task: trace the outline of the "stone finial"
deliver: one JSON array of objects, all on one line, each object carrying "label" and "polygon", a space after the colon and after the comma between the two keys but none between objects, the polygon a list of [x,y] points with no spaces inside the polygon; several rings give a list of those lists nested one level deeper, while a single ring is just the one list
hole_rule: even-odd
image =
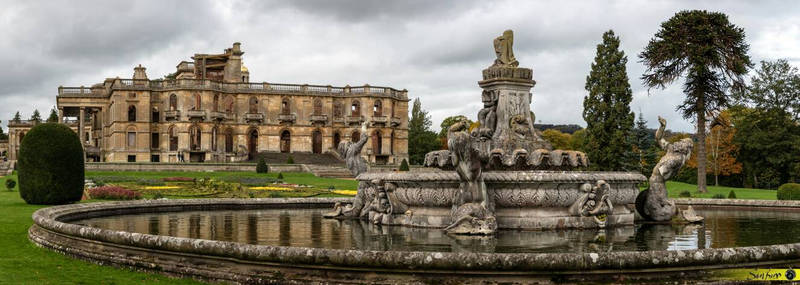
[{"label": "stone finial", "polygon": [[136,80],[146,80],[148,79],[146,73],[146,68],[139,64],[138,66],[134,68],[134,72],[133,79]]},{"label": "stone finial", "polygon": [[517,67],[519,64],[515,58],[513,52],[513,30],[505,30],[502,35],[495,38],[493,42],[495,51],[497,57],[492,67]]}]

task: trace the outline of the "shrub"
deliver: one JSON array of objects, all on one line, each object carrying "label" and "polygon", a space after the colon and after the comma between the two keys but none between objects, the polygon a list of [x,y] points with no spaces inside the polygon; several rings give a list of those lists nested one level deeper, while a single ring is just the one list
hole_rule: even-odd
[{"label": "shrub", "polygon": [[725,196],[722,194],[721,194],[717,193],[719,194],[715,194],[711,197],[714,199],[725,199]]},{"label": "shrub", "polygon": [[186,177],[166,177],[162,179],[165,182],[194,182],[195,180],[194,178]]},{"label": "shrub", "polygon": [[282,180],[285,178],[283,176],[282,173],[279,173],[277,177],[277,179]]},{"label": "shrub", "polygon": [[778,200],[800,200],[800,184],[796,183],[787,183],[782,185],[778,188],[777,195]]},{"label": "shrub", "polygon": [[84,155],[83,148],[77,134],[65,125],[56,123],[43,123],[35,126],[26,134],[20,146],[18,159],[20,196],[29,204],[64,204],[79,201],[83,195],[85,174],[84,169]]},{"label": "shrub", "polygon": [[256,172],[259,173],[267,173],[268,171],[268,167],[263,157],[261,157],[258,162],[256,166]]},{"label": "shrub", "polygon": [[728,195],[728,198],[731,199],[735,199],[737,198],[735,192],[732,190],[731,190]]},{"label": "shrub", "polygon": [[88,190],[90,198],[95,199],[122,200],[132,200],[141,198],[141,193],[127,189],[122,187],[116,186],[104,186],[92,188]]},{"label": "shrub", "polygon": [[153,195],[153,199],[160,199],[164,198],[164,195],[162,193],[158,192],[157,192]]},{"label": "shrub", "polygon": [[222,177],[221,180],[227,182],[238,183],[247,186],[264,186],[262,185],[273,183],[278,181],[277,179],[268,177],[245,177],[229,176],[227,177]]},{"label": "shrub", "polygon": [[410,171],[408,163],[406,159],[403,159],[399,168],[400,171]]},{"label": "shrub", "polygon": [[13,189],[16,185],[16,181],[10,178],[5,181],[5,185],[8,191],[13,191]]},{"label": "shrub", "polygon": [[692,197],[691,194],[691,192],[687,191],[683,191],[679,193],[679,197],[685,197],[689,198]]},{"label": "shrub", "polygon": [[291,155],[289,155],[286,163],[289,164],[294,164],[293,156]]}]

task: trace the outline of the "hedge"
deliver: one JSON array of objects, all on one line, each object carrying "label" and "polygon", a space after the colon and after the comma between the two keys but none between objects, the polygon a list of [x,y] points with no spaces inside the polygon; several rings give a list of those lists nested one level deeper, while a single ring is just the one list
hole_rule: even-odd
[{"label": "hedge", "polygon": [[778,188],[777,195],[777,200],[800,200],[800,184],[794,183],[787,183],[782,185]]},{"label": "hedge", "polygon": [[26,134],[19,148],[18,165],[18,176],[20,196],[29,204],[44,204],[49,205],[64,204],[79,201],[82,197],[85,177],[84,168],[84,156],[83,149],[77,134],[66,125],[55,123],[43,123],[35,126]]}]

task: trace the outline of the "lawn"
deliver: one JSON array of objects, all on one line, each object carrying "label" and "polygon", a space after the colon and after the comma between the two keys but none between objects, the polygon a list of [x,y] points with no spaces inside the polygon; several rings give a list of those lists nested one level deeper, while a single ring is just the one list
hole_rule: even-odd
[{"label": "lawn", "polygon": [[36,246],[27,239],[27,230],[32,224],[31,216],[34,211],[47,206],[28,205],[21,199],[17,190],[10,192],[6,191],[5,184],[6,177],[0,177],[0,224],[0,253],[0,283],[7,284],[204,284],[190,279],[178,279],[166,277],[158,274],[151,274],[105,266],[101,266],[71,258]]},{"label": "lawn", "polygon": [[707,186],[708,192],[706,193],[697,193],[697,185],[671,181],[667,181],[667,187],[670,198],[680,198],[679,194],[684,191],[690,191],[692,198],[711,198],[716,194],[720,194],[727,198],[730,191],[734,191],[737,199],[775,200],[777,192],[776,190],[745,188],[739,188],[719,186]]}]

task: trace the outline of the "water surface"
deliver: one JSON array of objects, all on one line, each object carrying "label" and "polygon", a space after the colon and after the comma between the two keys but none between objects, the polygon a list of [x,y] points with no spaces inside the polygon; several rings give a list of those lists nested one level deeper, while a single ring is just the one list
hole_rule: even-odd
[{"label": "water surface", "polygon": [[140,214],[103,217],[77,221],[73,223],[114,230],[140,233],[236,242],[261,245],[390,251],[492,252],[502,253],[591,252],[703,249],[792,243],[800,241],[800,213],[732,210],[700,210],[699,214],[706,217],[705,225],[640,225],[599,230],[567,230],[533,231],[501,230],[493,237],[474,237],[450,236],[437,229],[426,229],[395,226],[375,226],[364,221],[324,219],[321,215],[329,209],[275,209],[271,210],[230,210]]}]

